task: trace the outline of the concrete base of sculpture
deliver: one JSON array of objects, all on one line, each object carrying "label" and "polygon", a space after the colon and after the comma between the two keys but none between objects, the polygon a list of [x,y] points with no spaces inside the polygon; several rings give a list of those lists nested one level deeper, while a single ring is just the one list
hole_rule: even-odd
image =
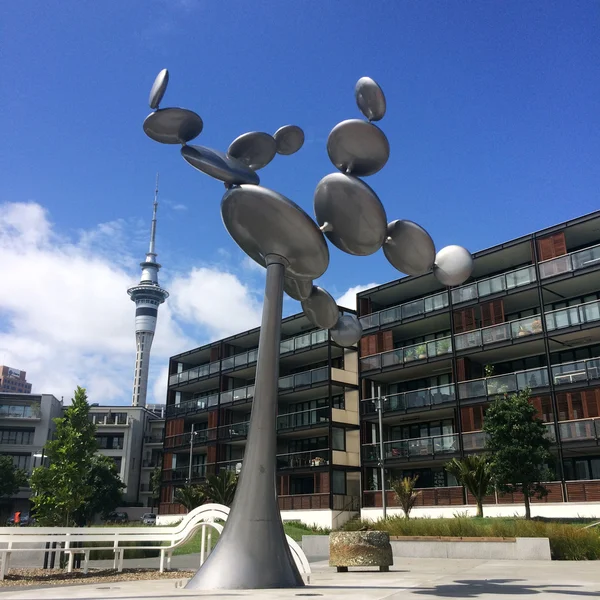
[{"label": "concrete base of sculpture", "polygon": [[389,534],[381,531],[356,531],[354,532],[334,532],[329,535],[330,554],[329,559],[329,565],[336,567],[338,572],[347,572],[349,567],[379,567],[379,570],[384,572],[389,571],[389,567],[393,565],[393,557]]}]

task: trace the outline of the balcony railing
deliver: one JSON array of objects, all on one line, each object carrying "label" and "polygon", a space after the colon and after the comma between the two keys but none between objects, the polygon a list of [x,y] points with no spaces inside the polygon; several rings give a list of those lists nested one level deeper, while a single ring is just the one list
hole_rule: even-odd
[{"label": "balcony railing", "polygon": [[255,386],[253,385],[249,385],[238,388],[221,392],[220,399],[220,403],[224,404],[237,402],[250,400],[253,398]]},{"label": "balcony railing", "polygon": [[548,331],[552,331],[598,321],[600,320],[600,301],[597,300],[582,304],[545,313],[546,321],[546,327]]},{"label": "balcony railing", "polygon": [[360,322],[365,330],[375,327],[387,325],[418,316],[446,308],[449,303],[446,291],[433,295],[406,303],[361,317]]},{"label": "balcony railing", "polygon": [[[193,432],[194,438],[193,445],[196,446],[203,445],[210,441],[216,440],[217,434],[217,428],[210,428],[208,429],[200,429]],[[191,432],[184,433],[166,437],[164,442],[165,448],[173,448],[185,446],[189,447]]]},{"label": "balcony railing", "polygon": [[149,444],[161,444],[163,443],[163,439],[162,435],[158,436],[144,436],[144,443]]},{"label": "balcony railing", "polygon": [[301,335],[282,341],[280,345],[280,353],[282,354],[303,349],[308,348],[322,344],[328,340],[328,333],[324,329],[312,332]]},{"label": "balcony railing", "polygon": [[361,369],[364,371],[398,365],[403,365],[435,357],[447,356],[452,352],[451,341],[451,337],[449,336],[426,342],[396,349],[382,353],[361,358]]},{"label": "balcony railing", "polygon": [[30,419],[41,419],[41,406],[38,402],[32,404],[22,405],[0,404],[0,418]]},{"label": "balcony railing", "polygon": [[143,460],[142,463],[142,467],[145,468],[154,468],[162,465],[162,463],[161,459],[157,458],[156,459],[148,460]]},{"label": "balcony railing", "polygon": [[[447,435],[432,436],[391,441],[384,442],[384,451],[386,460],[392,460],[404,458],[431,457],[450,455],[457,453],[459,450],[459,443],[458,434],[445,434]],[[379,460],[379,443],[363,444],[363,460],[368,461]]]},{"label": "balcony railing", "polygon": [[[163,482],[184,482],[188,480],[190,472],[188,465],[183,467],[163,470]],[[191,474],[192,480],[205,479],[207,472],[207,464],[201,464],[199,465],[192,465]]]},{"label": "balcony railing", "polygon": [[556,386],[580,382],[591,382],[600,380],[600,359],[595,358],[586,360],[570,362],[552,366],[552,375],[555,387]]},{"label": "balcony railing", "polygon": [[229,440],[242,439],[246,438],[248,433],[249,421],[229,424],[218,427],[218,438],[221,440]]},{"label": "balcony railing", "polygon": [[215,361],[210,363],[198,366],[170,376],[169,381],[169,385],[175,385],[198,379],[216,375],[220,372],[221,368],[220,361]]},{"label": "balcony railing", "polygon": [[188,412],[192,412],[200,410],[205,410],[211,407],[217,406],[219,401],[219,393],[210,394],[210,395],[167,406],[166,412],[168,416],[171,416]]},{"label": "balcony railing", "polygon": [[452,290],[452,299],[454,304],[475,300],[479,298],[517,288],[532,283],[536,281],[535,268],[532,266],[529,266],[488,278],[476,281]]},{"label": "balcony railing", "polygon": [[[395,394],[387,395],[383,397],[383,412],[396,411],[405,411],[410,409],[429,408],[448,403],[455,402],[454,385],[443,385],[439,386]],[[361,407],[363,415],[372,414],[377,412],[377,405],[378,397],[362,400]]]},{"label": "balcony railing", "polygon": [[547,367],[541,367],[492,377],[462,382],[458,383],[458,393],[460,399],[479,398],[507,393],[512,393],[527,389],[534,389],[542,387],[549,387],[549,380]]},{"label": "balcony railing", "polygon": [[310,426],[317,424],[327,424],[329,421],[329,407],[326,406],[292,413],[280,414],[277,418],[277,431]]},{"label": "balcony railing", "polygon": [[314,494],[280,495],[278,497],[279,510],[299,510],[322,509],[329,509],[330,496],[329,493],[316,493]]},{"label": "balcony railing", "polygon": [[467,452],[477,451],[481,451],[485,449],[486,433],[482,431],[476,431],[472,432],[467,432],[462,434],[464,451]]},{"label": "balcony railing", "polygon": [[540,278],[544,279],[558,275],[579,270],[593,266],[600,266],[600,245],[595,246],[574,252],[552,259],[539,263],[540,273]]},{"label": "balcony railing", "polygon": [[[558,424],[561,441],[562,443],[579,442],[589,441],[598,444],[600,443],[600,418],[591,418],[587,419],[581,419],[565,421],[560,421]],[[546,423],[549,438],[555,442],[556,440],[555,428],[553,423]]]},{"label": "balcony railing", "polygon": [[277,469],[281,470],[297,468],[318,467],[328,465],[330,461],[330,449],[324,449],[284,454],[277,454]]},{"label": "balcony railing", "polygon": [[302,372],[292,375],[284,376],[279,379],[279,390],[284,391],[296,388],[297,387],[303,387],[322,382],[327,381],[329,376],[329,371],[328,367],[321,367],[319,368]]}]

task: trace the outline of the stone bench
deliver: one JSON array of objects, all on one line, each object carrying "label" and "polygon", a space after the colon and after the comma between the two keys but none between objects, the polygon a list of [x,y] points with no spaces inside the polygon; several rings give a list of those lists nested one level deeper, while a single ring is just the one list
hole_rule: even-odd
[{"label": "stone bench", "polygon": [[337,568],[337,572],[347,572],[349,567],[379,567],[380,572],[388,572],[393,563],[393,558],[389,535],[387,532],[377,531],[354,531],[350,532],[334,532],[329,535],[329,565]]}]

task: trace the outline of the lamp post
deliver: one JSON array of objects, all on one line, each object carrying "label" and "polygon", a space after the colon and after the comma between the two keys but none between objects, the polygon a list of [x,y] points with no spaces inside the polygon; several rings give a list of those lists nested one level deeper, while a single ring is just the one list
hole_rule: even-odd
[{"label": "lamp post", "polygon": [[387,519],[387,507],[386,496],[385,475],[384,454],[383,431],[383,423],[382,419],[383,407],[383,403],[386,399],[381,396],[381,388],[379,388],[379,393],[376,402],[376,409],[378,413],[379,435],[379,458],[378,465],[380,468],[381,490],[382,498],[382,504],[383,518]]},{"label": "lamp post", "polygon": [[193,422],[191,426],[190,439],[189,457],[188,478],[188,485],[191,485],[192,477],[192,465],[193,445],[195,436],[197,432],[194,431],[194,426]]}]

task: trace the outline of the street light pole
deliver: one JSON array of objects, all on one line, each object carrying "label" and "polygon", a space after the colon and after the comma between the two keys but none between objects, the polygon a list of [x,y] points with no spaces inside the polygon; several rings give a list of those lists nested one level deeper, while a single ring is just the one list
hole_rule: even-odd
[{"label": "street light pole", "polygon": [[192,465],[193,443],[195,434],[194,427],[194,423],[191,424],[190,441],[189,456],[188,479],[188,485],[191,485],[192,477]]},{"label": "street light pole", "polygon": [[383,404],[384,398],[381,397],[381,387],[378,388],[378,396],[376,401],[376,405],[378,414],[379,432],[379,460],[381,484],[383,518],[387,519],[387,507],[386,496],[385,475],[384,454],[383,431],[383,420],[382,422]]}]

